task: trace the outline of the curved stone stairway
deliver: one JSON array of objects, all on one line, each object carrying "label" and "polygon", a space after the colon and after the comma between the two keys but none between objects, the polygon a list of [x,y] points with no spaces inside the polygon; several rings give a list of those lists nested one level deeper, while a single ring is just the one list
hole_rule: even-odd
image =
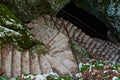
[{"label": "curved stone stairway", "polygon": [[69,39],[76,41],[78,44],[80,46],[86,49],[92,57],[96,59],[100,58],[111,61],[120,62],[120,57],[119,50],[120,52],[120,47],[112,43],[99,39],[95,38],[91,38],[91,37],[87,35],[75,26],[69,22],[60,18],[52,17],[54,16],[45,15],[33,20],[28,24],[26,24],[31,31],[31,32],[37,40],[41,41],[42,42],[49,47],[49,50],[47,54],[43,55],[39,55],[34,52],[35,51],[27,50],[23,52],[22,52],[16,49],[9,45],[7,45],[1,46],[0,63],[0,64],[2,71],[3,74],[9,76],[9,77],[18,76],[22,76],[20,75],[24,73],[39,74],[43,74],[53,72],[55,72],[61,75],[74,75],[77,71],[77,66],[74,59],[70,46],[68,43]]},{"label": "curved stone stairway", "polygon": [[[92,38],[88,35],[87,35],[80,29],[79,29],[71,23],[68,21],[61,18],[57,18],[54,16],[46,15],[48,16],[44,15],[46,16],[42,16],[37,19],[33,21],[34,22],[29,24],[34,25],[34,27],[37,25],[41,26],[42,25],[47,25],[56,31],[60,32],[67,36],[68,37],[72,40],[76,41],[78,44],[80,46],[86,49],[93,58],[98,59],[102,59],[116,62],[120,62],[120,44],[118,44],[116,45],[110,42],[96,38]],[[34,29],[36,28],[32,29],[34,31],[32,32],[36,31],[36,33],[38,33],[37,30]],[[46,27],[46,33],[47,33],[47,28],[49,27]],[[40,36],[42,34],[41,32]],[[51,34],[49,33],[47,34]],[[51,31],[48,31],[49,32]]]},{"label": "curved stone stairway", "polygon": [[[74,75],[77,71],[77,66],[73,57],[72,52],[70,48],[68,43],[69,39],[64,35],[55,31],[50,28],[48,28],[46,29],[47,26],[41,29],[44,29],[39,33],[39,36],[37,36],[37,39],[39,39],[43,41],[48,47],[49,45],[49,50],[47,54],[43,55],[40,55],[36,53],[35,52],[30,50],[25,50],[27,51],[22,52],[16,49],[9,45],[5,45],[1,47],[0,52],[1,50],[0,59],[1,73],[3,75],[7,75],[5,76],[12,77],[21,76],[23,74],[46,74],[51,72],[55,72],[61,75]],[[43,34],[46,32],[41,32],[44,31],[46,31],[45,30],[51,34]]]}]

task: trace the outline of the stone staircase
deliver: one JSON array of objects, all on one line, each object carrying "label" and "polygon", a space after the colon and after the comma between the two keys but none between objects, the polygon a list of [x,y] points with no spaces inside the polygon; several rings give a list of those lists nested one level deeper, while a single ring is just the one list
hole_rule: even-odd
[{"label": "stone staircase", "polygon": [[[49,38],[47,38],[48,43],[45,43],[49,46],[49,50],[48,53],[44,55],[42,54],[38,54],[30,49],[23,52],[18,50],[12,46],[11,45],[7,45],[1,46],[0,51],[1,52],[0,57],[1,74],[10,77],[22,76],[20,75],[25,74],[44,74],[52,72],[55,72],[61,75],[69,75],[74,76],[77,71],[77,66],[74,59],[70,48],[68,42],[69,39],[64,35],[62,33],[58,33],[58,34],[54,36],[50,41]],[[45,40],[47,40],[46,39],[42,39]]]},{"label": "stone staircase", "polygon": [[46,54],[38,54],[30,49],[24,51],[20,51],[8,44],[4,45],[0,47],[0,65],[1,73],[2,75],[6,75],[9,77],[13,77],[20,76],[23,74],[43,74],[53,72],[55,72],[61,75],[75,75],[75,74],[77,71],[77,65],[74,59],[71,48],[70,49],[70,44],[68,43],[69,39],[76,41],[78,44],[80,46],[86,49],[90,54],[93,58],[97,59],[102,58],[102,59],[111,61],[120,62],[120,47],[110,42],[103,40],[95,38],[91,38],[90,36],[85,34],[81,29],[79,29],[71,23],[66,20],[64,20],[61,18],[55,18],[57,17],[46,15],[48,16],[42,16],[36,19],[35,19],[28,24],[26,24],[35,38],[40,41],[44,43],[47,47],[48,45],[48,53]]},{"label": "stone staircase", "polygon": [[41,23],[43,19],[43,23],[46,22],[45,24],[50,25],[49,27],[53,28],[57,30],[70,38],[72,40],[76,41],[79,45],[80,46],[86,49],[90,54],[91,56],[92,54],[93,58],[98,59],[100,58],[101,59],[117,62],[120,62],[120,44],[114,45],[116,44],[107,41],[96,38],[92,38],[88,35],[87,35],[80,29],[79,29],[71,23],[68,21],[61,18],[55,18],[57,17],[46,15],[48,16],[43,16],[38,18],[38,21],[39,19]]}]

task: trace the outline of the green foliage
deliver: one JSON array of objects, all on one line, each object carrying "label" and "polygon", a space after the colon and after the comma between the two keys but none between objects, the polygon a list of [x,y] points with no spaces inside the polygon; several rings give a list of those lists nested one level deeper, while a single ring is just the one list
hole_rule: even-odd
[{"label": "green foliage", "polygon": [[26,78],[26,80],[32,80],[31,77],[27,77],[29,78]]},{"label": "green foliage", "polygon": [[16,79],[16,80],[20,80],[17,76]]},{"label": "green foliage", "polygon": [[111,68],[112,66],[113,70],[117,70],[118,72],[120,68],[120,64],[119,63],[113,64],[112,63],[99,60],[96,60],[96,61],[89,63],[85,64],[81,63],[80,72],[83,72],[90,69],[91,67],[91,69],[95,69],[99,70],[97,69],[101,70],[99,69],[104,69],[106,65],[111,64]]},{"label": "green foliage", "polygon": [[59,76],[49,75],[48,77],[47,75],[47,80],[72,80],[72,77],[65,77]]},{"label": "green foliage", "polygon": [[119,76],[117,80],[120,80],[120,78]]},{"label": "green foliage", "polygon": [[83,72],[87,70],[90,66],[88,65],[82,65],[81,70],[80,68],[80,72]]},{"label": "green foliage", "polygon": [[97,69],[105,68],[103,67],[105,66],[101,63],[96,62],[92,65],[96,65],[94,67]]},{"label": "green foliage", "polygon": [[9,79],[5,76],[0,76],[0,80],[7,80]]},{"label": "green foliage", "polygon": [[120,70],[120,64],[114,64],[113,67],[113,69],[118,70]]}]

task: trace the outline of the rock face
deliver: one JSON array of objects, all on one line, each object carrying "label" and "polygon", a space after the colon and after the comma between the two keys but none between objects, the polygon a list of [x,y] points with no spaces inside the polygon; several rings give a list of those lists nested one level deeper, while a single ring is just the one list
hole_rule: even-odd
[{"label": "rock face", "polygon": [[57,0],[24,0],[26,1],[20,0],[1,0],[0,3],[2,3],[6,5],[14,14],[24,22],[29,22],[33,19],[38,17],[39,16],[45,14],[54,14],[59,11],[62,7],[70,1],[71,0],[63,0],[65,1]]},{"label": "rock face", "polygon": [[28,0],[22,1],[24,0],[1,0],[0,2],[6,5],[14,14],[24,22],[28,22],[37,17],[41,15],[42,14],[47,14],[51,12],[52,12],[52,10],[48,2],[46,1],[48,0]]},{"label": "rock face", "polygon": [[120,9],[119,11],[120,5],[120,1],[118,0],[105,0],[107,1],[101,0],[80,0],[82,1],[76,0],[75,4],[80,7],[81,7],[85,10],[94,15],[107,25],[110,29],[111,32],[109,37],[112,36],[113,33],[113,37],[111,38],[116,38],[119,42],[120,40],[120,23],[119,25],[120,17]]}]

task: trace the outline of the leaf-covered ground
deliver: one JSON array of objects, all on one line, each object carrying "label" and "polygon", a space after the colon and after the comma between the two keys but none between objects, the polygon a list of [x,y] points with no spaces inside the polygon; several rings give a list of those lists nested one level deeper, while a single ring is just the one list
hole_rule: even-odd
[{"label": "leaf-covered ground", "polygon": [[7,76],[2,76],[1,74],[0,79],[1,80],[120,80],[120,64],[118,63],[111,62],[98,60],[92,59],[88,61],[88,59],[84,60],[83,59],[79,65],[79,73],[75,74],[77,75],[71,76],[61,76],[57,74],[52,72],[52,73],[40,75],[41,74],[32,74],[34,75],[30,74],[23,74],[22,77],[19,77],[8,79]]}]

